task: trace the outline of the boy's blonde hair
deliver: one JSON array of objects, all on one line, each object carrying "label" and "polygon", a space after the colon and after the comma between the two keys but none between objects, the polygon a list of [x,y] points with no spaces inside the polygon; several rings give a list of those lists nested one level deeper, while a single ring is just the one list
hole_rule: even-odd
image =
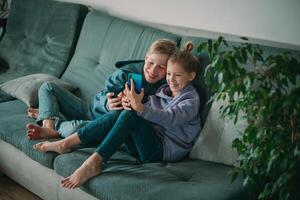
[{"label": "boy's blonde hair", "polygon": [[171,40],[167,39],[159,39],[157,40],[151,44],[150,48],[148,49],[147,54],[164,54],[170,56],[174,54],[174,53],[178,51],[178,49],[175,42]]}]

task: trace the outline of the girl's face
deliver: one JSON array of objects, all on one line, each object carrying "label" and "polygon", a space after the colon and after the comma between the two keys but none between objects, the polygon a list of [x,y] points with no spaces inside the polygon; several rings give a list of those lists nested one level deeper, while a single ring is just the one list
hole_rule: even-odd
[{"label": "girl's face", "polygon": [[166,71],[167,65],[168,55],[164,54],[158,54],[152,53],[154,54],[147,54],[145,58],[145,62],[143,72],[144,72],[144,76],[147,82],[153,84],[163,79],[166,75]]},{"label": "girl's face", "polygon": [[169,61],[168,62],[167,68],[167,72],[166,79],[168,84],[172,92],[173,97],[174,96],[178,95],[181,91],[183,89],[195,78],[196,74],[195,72],[186,72],[183,67],[179,64],[175,62],[174,63]]}]

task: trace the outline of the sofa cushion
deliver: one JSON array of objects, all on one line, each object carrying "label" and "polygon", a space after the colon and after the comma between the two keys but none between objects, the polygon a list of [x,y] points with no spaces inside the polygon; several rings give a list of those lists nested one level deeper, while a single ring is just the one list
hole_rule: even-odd
[{"label": "sofa cushion", "polygon": [[46,74],[32,74],[8,81],[0,85],[0,89],[13,97],[14,97],[24,102],[29,107],[34,107],[38,105],[38,91],[40,87],[44,82],[49,81],[53,82],[71,91],[75,89],[76,88],[66,82],[59,79],[52,75]]},{"label": "sofa cushion", "polygon": [[10,8],[9,15],[6,27],[6,31],[0,43],[0,57],[8,64],[8,68],[5,72],[0,74],[0,83],[25,75],[40,72],[48,73],[59,77],[65,69],[72,53],[77,39],[78,32],[84,17],[87,11],[86,7],[77,4],[48,0],[13,0]]},{"label": "sofa cushion", "polygon": [[151,28],[140,25],[103,14],[97,11],[91,11],[85,19],[76,49],[75,53],[65,73],[63,74],[62,79],[79,87],[83,98],[89,99],[95,95],[104,85],[106,79],[112,72],[116,70],[115,65],[116,62],[121,60],[136,59],[143,59],[151,43],[160,38],[168,38],[178,42],[179,38],[172,34],[167,33]]},{"label": "sofa cushion", "polygon": [[232,148],[232,143],[235,138],[240,137],[240,133],[244,130],[245,126],[245,120],[239,119],[235,125],[232,120],[227,118],[226,119],[222,119],[219,114],[220,108],[223,104],[223,106],[227,104],[225,101],[214,101],[208,114],[207,119],[198,139],[195,144],[190,154],[191,159],[192,158],[221,163],[229,165],[233,165],[236,164],[237,158],[237,154],[236,150]]},{"label": "sofa cushion", "polygon": [[[9,143],[17,148],[22,151],[34,160],[49,168],[53,168],[53,164],[54,158],[58,155],[55,153],[46,153],[48,154],[43,153],[33,150],[32,146],[36,143],[41,141],[37,140],[35,141],[31,141],[27,138],[26,131],[26,124],[33,121],[33,119],[28,118],[26,114],[26,110],[27,106],[22,102],[18,100],[3,102],[0,105],[0,114],[1,112],[0,121],[0,139],[8,143]],[[5,113],[9,113],[9,115],[5,115]]]},{"label": "sofa cushion", "polygon": [[[230,182],[230,178],[227,174],[232,168],[224,165],[197,160],[187,160],[176,163],[160,163],[138,164],[133,160],[128,160],[128,156],[126,157],[119,153],[111,158],[104,168],[102,175],[93,178],[85,184],[82,188],[99,199],[126,199],[130,200],[135,199],[164,199],[168,200],[175,199],[188,199],[215,200],[222,199],[226,200],[239,199],[245,199],[245,192],[242,187],[241,178],[232,184]],[[60,155],[54,160],[54,168],[57,173],[65,177],[68,176],[81,165],[84,160],[93,152],[89,149],[83,149],[71,153]]]},{"label": "sofa cushion", "polygon": [[[26,135],[26,129],[25,125],[30,121],[28,117],[24,117],[25,111],[26,111],[23,104],[22,104],[17,101],[8,101],[10,102],[5,102],[0,104],[0,113],[1,111],[0,125],[1,129],[0,130],[0,139],[1,139],[13,145],[19,149],[23,148],[22,147],[22,140],[24,135]],[[4,113],[9,113],[9,115],[5,115]],[[23,113],[20,112],[22,109]]]},{"label": "sofa cushion", "polygon": [[7,101],[12,100],[15,98],[5,92],[1,90],[0,91],[0,102],[3,102]]},{"label": "sofa cushion", "polygon": [[20,115],[25,114],[27,108],[26,103],[25,105],[22,101],[16,100],[11,100],[13,101],[1,102],[0,105],[0,119],[9,117],[7,116],[10,115]]}]

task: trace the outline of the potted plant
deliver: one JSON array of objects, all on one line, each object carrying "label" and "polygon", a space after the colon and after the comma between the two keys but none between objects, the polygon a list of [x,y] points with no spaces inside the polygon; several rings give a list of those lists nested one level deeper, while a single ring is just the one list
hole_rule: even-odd
[{"label": "potted plant", "polygon": [[210,100],[227,100],[229,103],[221,108],[221,117],[230,116],[236,123],[239,118],[243,118],[246,122],[245,130],[241,133],[241,137],[234,140],[233,145],[239,155],[238,160],[238,164],[230,174],[233,180],[239,174],[243,175],[244,180],[243,185],[251,190],[254,194],[254,199],[299,199],[300,177],[299,173],[300,169],[300,74],[300,62],[293,56],[289,53],[278,53],[275,55],[265,55],[260,46],[247,43],[241,44],[237,46],[229,46],[225,39],[220,37],[215,41],[209,40],[199,45],[198,49],[198,53],[207,52],[209,57],[210,62],[206,68],[204,76],[208,87],[213,90],[213,95]]}]

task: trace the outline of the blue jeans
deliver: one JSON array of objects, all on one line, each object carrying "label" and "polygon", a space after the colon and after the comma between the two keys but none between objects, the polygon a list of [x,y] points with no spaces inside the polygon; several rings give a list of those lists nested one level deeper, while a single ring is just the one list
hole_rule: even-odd
[{"label": "blue jeans", "polygon": [[81,128],[77,131],[80,141],[84,144],[95,144],[95,142],[100,144],[96,150],[97,153],[102,156],[104,162],[108,161],[111,156],[117,151],[122,144],[125,144],[126,149],[128,153],[135,157],[144,163],[149,162],[158,162],[163,160],[163,145],[161,139],[155,132],[151,123],[148,121],[137,115],[135,111],[130,111],[124,110],[120,112],[110,112],[91,122],[85,126]]},{"label": "blue jeans", "polygon": [[61,137],[66,137],[74,133],[79,128],[85,125],[94,118],[90,111],[90,105],[88,102],[84,101],[73,94],[69,91],[51,82],[45,82],[40,88],[38,93],[39,99],[39,115],[37,121],[40,121],[46,119],[51,119],[55,120],[55,129]]}]

